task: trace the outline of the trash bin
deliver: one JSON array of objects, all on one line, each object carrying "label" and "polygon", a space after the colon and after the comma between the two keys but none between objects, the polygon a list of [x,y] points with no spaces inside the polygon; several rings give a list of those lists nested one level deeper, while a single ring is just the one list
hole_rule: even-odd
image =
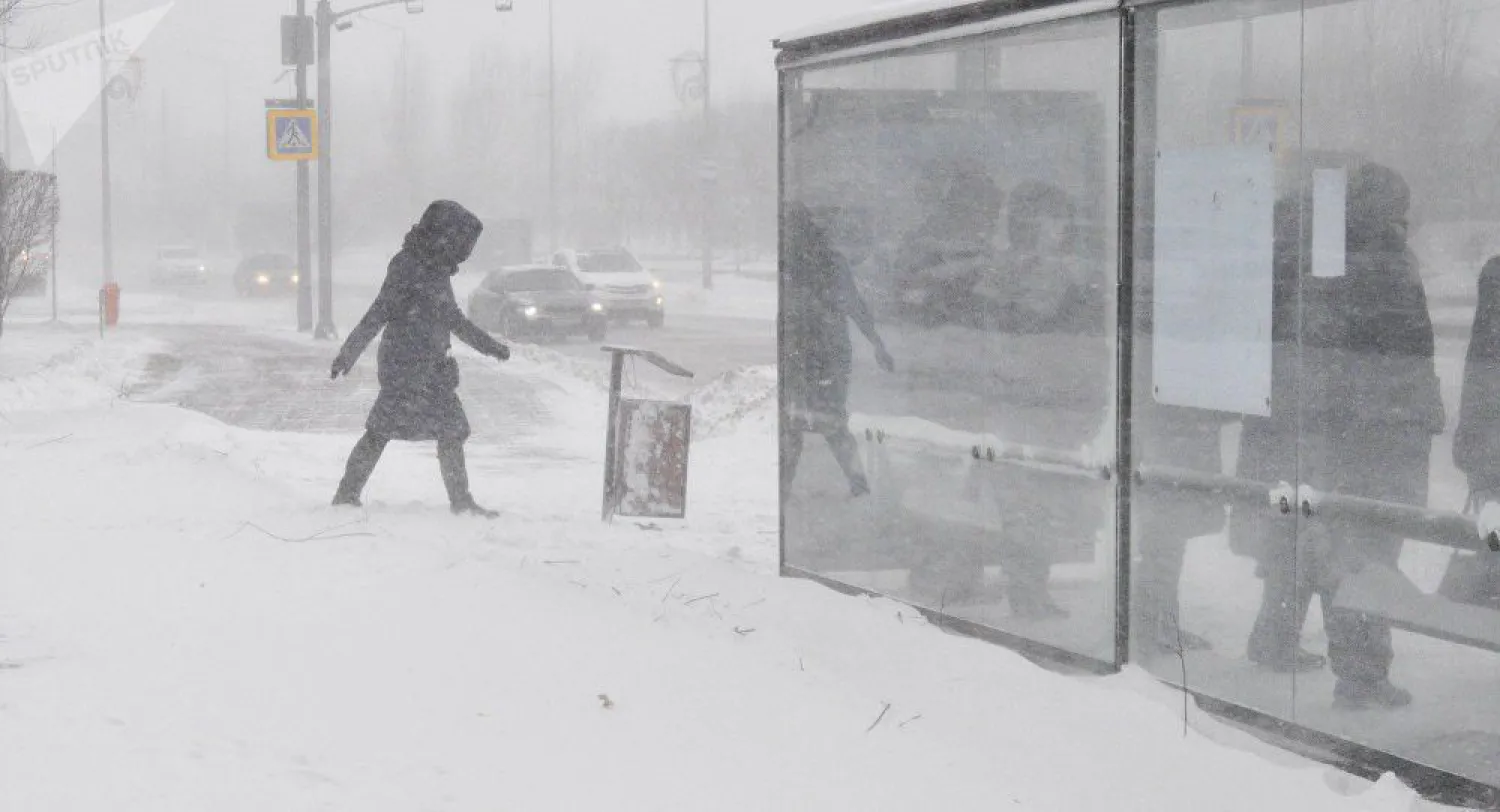
[{"label": "trash bin", "polygon": [[113,327],[117,325],[119,319],[120,301],[120,288],[118,284],[112,282],[104,285],[100,291],[100,307],[102,321],[104,325]]},{"label": "trash bin", "polygon": [[617,515],[638,517],[681,518],[685,516],[688,454],[691,432],[691,408],[688,404],[621,398],[624,361],[628,357],[639,358],[672,375],[691,378],[693,374],[651,351],[607,345],[603,350],[612,354],[610,396],[606,443],[604,494],[602,515],[606,521]]}]

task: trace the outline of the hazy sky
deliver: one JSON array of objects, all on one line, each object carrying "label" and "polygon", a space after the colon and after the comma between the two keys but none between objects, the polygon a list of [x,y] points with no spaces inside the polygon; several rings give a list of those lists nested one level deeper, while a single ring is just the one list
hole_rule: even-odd
[{"label": "hazy sky", "polygon": [[[357,92],[360,85],[388,86],[393,80],[404,31],[413,64],[422,63],[436,82],[465,70],[471,54],[482,48],[524,55],[546,64],[548,3],[554,6],[558,63],[565,66],[572,52],[585,51],[604,68],[602,113],[654,115],[679,105],[672,91],[669,59],[702,48],[704,0],[516,0],[513,12],[497,13],[492,0],[426,0],[424,14],[408,15],[401,4],[365,13],[352,30],[334,34],[336,88]],[[217,103],[222,92],[205,94],[207,87],[223,88],[226,77],[234,97],[258,116],[262,97],[278,94],[280,15],[295,11],[295,0],[176,0],[172,10],[141,52],[150,88],[177,87],[196,102]],[[710,0],[715,93],[733,95],[749,92],[772,93],[773,85],[771,38],[814,21],[878,4],[873,0]],[[43,44],[81,34],[97,26],[98,4],[95,0],[65,0],[64,5],[40,8],[20,18],[18,38],[28,36]],[[109,17],[114,21],[164,4],[163,0],[106,0]],[[361,0],[338,0],[335,10],[360,4]]]},{"label": "hazy sky", "polygon": [[[225,183],[239,196],[291,183],[291,167],[265,159],[264,99],[291,95],[291,84],[280,62],[279,17],[295,11],[295,0],[177,0],[138,53],[144,67],[144,85],[135,101],[111,103],[113,176],[116,186],[116,241],[149,244],[171,228],[148,210],[153,188],[218,188]],[[513,12],[496,13],[493,0],[426,0],[424,14],[408,15],[401,4],[365,13],[350,30],[334,33],[335,137],[346,158],[337,176],[346,180],[357,175],[351,150],[383,142],[386,120],[395,114],[403,37],[408,49],[409,86],[426,115],[453,115],[450,100],[478,55],[500,54],[534,62],[538,98],[546,93],[548,0],[515,0]],[[672,86],[670,59],[703,48],[703,0],[550,0],[554,8],[559,87],[565,91],[581,55],[592,64],[592,118],[655,118],[684,112]],[[715,99],[775,94],[772,38],[814,22],[880,4],[873,0],[711,0]],[[59,133],[58,168],[64,199],[63,235],[72,239],[73,256],[87,255],[98,239],[100,161],[98,104],[93,104],[75,124]],[[42,47],[98,30],[99,0],[37,0],[38,7],[20,16],[10,33],[11,43],[28,41]],[[166,5],[165,0],[104,0],[111,23]],[[19,125],[11,124],[14,166],[32,166]],[[336,11],[361,4],[366,0],[334,0]],[[433,122],[431,132],[446,133],[448,122]],[[315,75],[309,74],[309,93],[316,92]],[[464,155],[445,158],[463,166]]]}]

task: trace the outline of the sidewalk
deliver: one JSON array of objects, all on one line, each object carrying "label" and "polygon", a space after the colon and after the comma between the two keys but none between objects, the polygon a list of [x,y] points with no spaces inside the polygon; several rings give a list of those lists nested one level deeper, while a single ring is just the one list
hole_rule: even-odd
[{"label": "sidewalk", "polygon": [[[176,404],[241,428],[281,432],[359,434],[378,390],[373,344],[347,379],[330,380],[328,370],[337,346],[300,337],[225,326],[160,326],[146,329],[170,348],[148,357],[146,371],[125,392],[133,401]],[[534,439],[554,425],[554,417],[538,392],[540,382],[470,353],[460,353],[463,380],[460,390],[477,442],[506,445]]]}]

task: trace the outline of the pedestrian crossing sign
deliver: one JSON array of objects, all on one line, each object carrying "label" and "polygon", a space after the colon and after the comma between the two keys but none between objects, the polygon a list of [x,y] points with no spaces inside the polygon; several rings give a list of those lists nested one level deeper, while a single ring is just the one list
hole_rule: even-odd
[{"label": "pedestrian crossing sign", "polygon": [[291,161],[316,159],[318,146],[318,136],[315,112],[311,110],[295,109],[268,109],[267,114],[267,140],[268,155],[272,160]]}]

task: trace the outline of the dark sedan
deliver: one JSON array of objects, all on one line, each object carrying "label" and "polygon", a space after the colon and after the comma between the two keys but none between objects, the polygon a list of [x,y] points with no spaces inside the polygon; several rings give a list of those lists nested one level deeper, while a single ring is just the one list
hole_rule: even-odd
[{"label": "dark sedan", "polygon": [[262,253],[249,256],[238,265],[234,277],[235,290],[242,296],[285,295],[294,293],[298,288],[299,273],[296,259],[286,254],[272,253]]},{"label": "dark sedan", "polygon": [[469,318],[481,327],[513,338],[524,336],[559,338],[576,334],[586,335],[591,341],[603,341],[607,328],[607,314],[604,306],[565,269],[546,265],[529,265],[503,268],[490,273],[468,299]]}]

